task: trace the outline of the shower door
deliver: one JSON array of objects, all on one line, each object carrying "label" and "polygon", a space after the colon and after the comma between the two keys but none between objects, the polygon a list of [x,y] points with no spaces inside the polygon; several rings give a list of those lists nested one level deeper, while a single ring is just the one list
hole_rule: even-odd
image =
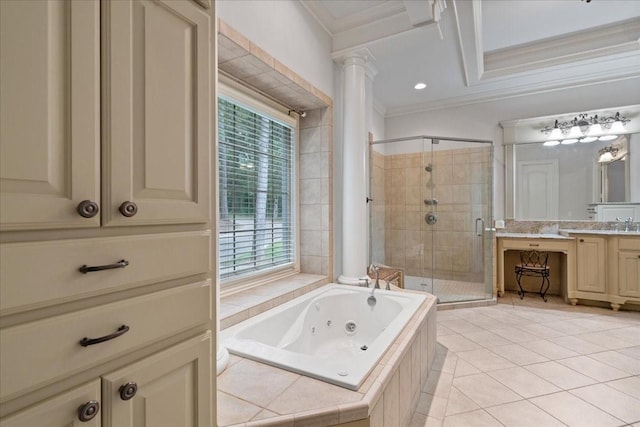
[{"label": "shower door", "polygon": [[373,200],[370,206],[370,257],[373,262],[404,270],[404,288],[425,291],[436,295],[441,303],[488,299],[492,297],[492,247],[493,243],[492,216],[492,144],[449,139],[420,137],[406,140],[379,143],[372,146],[370,162],[370,192]]}]

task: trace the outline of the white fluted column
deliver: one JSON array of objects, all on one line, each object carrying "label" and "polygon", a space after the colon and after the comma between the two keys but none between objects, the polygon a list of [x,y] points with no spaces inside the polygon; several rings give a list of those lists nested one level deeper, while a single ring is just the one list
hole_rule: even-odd
[{"label": "white fluted column", "polygon": [[342,273],[338,279],[340,283],[351,284],[360,283],[359,278],[365,276],[368,258],[368,238],[367,219],[368,213],[366,200],[367,194],[367,173],[366,169],[368,150],[367,113],[367,64],[373,57],[366,49],[348,54],[341,58],[344,65],[343,98],[343,155],[342,238]]}]

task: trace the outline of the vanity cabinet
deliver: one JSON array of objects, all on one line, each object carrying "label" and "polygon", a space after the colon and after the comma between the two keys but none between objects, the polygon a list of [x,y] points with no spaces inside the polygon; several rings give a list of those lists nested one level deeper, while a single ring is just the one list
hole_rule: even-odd
[{"label": "vanity cabinet", "polygon": [[606,238],[602,237],[578,236],[576,248],[577,280],[577,287],[578,291],[588,292],[603,293],[606,291],[606,265],[605,261],[606,247]]},{"label": "vanity cabinet", "polygon": [[[0,121],[0,425],[9,427],[46,425],[57,426],[207,426],[214,425],[212,355],[213,346],[212,229],[210,186],[215,90],[212,68],[215,56],[215,13],[208,0],[131,0],[109,1],[36,0],[32,1],[0,1]],[[126,401],[120,398],[120,386],[135,382],[137,392]],[[99,404],[85,408],[93,418],[80,422],[78,408],[88,402]]]},{"label": "vanity cabinet", "polygon": [[576,239],[576,272],[577,279],[575,287],[569,287],[567,296],[572,305],[577,304],[579,300],[586,300],[608,302],[613,310],[618,310],[623,303],[640,304],[640,235],[605,232],[581,233],[577,230],[568,234]]}]

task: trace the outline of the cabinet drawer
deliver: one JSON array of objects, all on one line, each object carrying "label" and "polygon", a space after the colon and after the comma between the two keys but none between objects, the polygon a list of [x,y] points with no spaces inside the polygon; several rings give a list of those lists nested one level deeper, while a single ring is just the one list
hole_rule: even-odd
[{"label": "cabinet drawer", "polygon": [[[9,243],[0,245],[0,315],[31,309],[153,283],[208,272],[210,264],[210,232],[182,232],[131,236],[20,243]],[[129,264],[124,268],[92,272],[84,274],[78,270],[82,265],[95,266],[112,264],[125,259]]]},{"label": "cabinet drawer", "polygon": [[503,239],[502,243],[504,250],[528,250],[551,251],[567,251],[569,247],[571,240],[532,239]]},{"label": "cabinet drawer", "polygon": [[[210,321],[211,288],[210,281],[205,281],[150,294],[4,329],[0,331],[0,379],[0,400],[9,399],[32,388],[50,383],[177,333]],[[79,345],[84,337],[97,338],[114,333],[123,324],[131,329],[115,339],[86,347]]]},{"label": "cabinet drawer", "polygon": [[60,394],[6,418],[0,421],[1,427],[16,427],[51,426],[68,426],[101,427],[102,406],[92,420],[80,422],[78,411],[79,407],[91,401],[101,402],[101,387],[100,380],[97,379],[92,382]]},{"label": "cabinet drawer", "polygon": [[620,237],[619,240],[619,249],[624,250],[639,250],[640,252],[640,238],[628,238]]}]

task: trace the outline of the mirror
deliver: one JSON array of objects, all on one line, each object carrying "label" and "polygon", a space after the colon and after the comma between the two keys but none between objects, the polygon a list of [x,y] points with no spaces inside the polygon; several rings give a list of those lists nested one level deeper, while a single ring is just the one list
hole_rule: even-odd
[{"label": "mirror", "polygon": [[599,205],[614,205],[618,207],[640,205],[640,133],[623,135],[608,141],[596,141],[589,143],[577,143],[566,145],[546,146],[542,143],[513,144],[513,155],[507,155],[507,171],[512,170],[514,181],[507,194],[507,203],[512,203],[514,220],[610,220],[598,215]]}]

